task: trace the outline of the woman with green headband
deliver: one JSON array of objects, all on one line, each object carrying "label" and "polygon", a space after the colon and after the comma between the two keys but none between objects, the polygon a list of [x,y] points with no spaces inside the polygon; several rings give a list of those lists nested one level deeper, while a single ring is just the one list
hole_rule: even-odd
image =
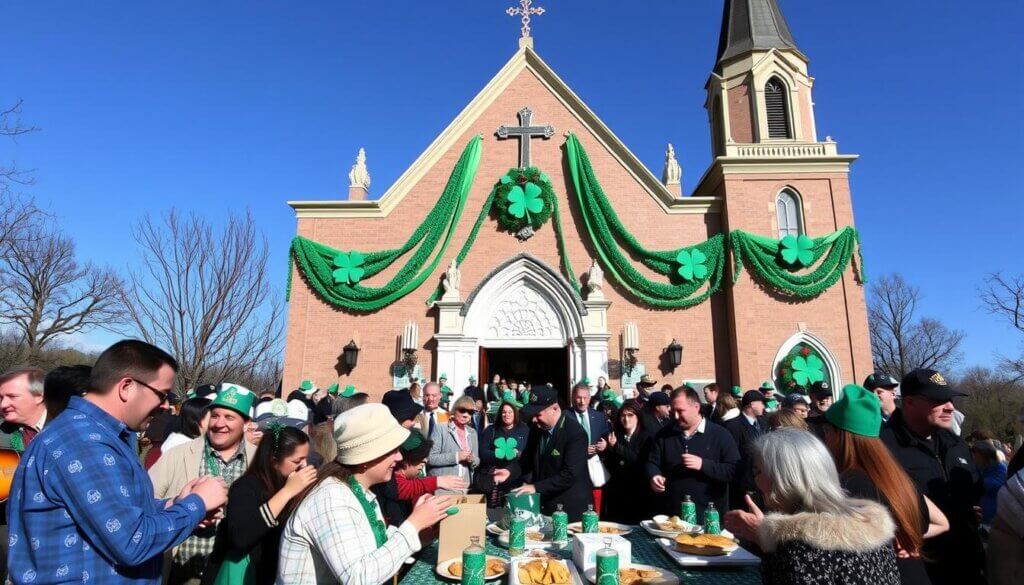
[{"label": "woman with green headband", "polygon": [[230,488],[225,518],[219,525],[215,545],[203,577],[202,585],[268,585],[274,583],[277,573],[279,545],[289,503],[315,481],[318,472],[305,461],[310,450],[309,438],[300,430],[274,422],[268,427],[248,469]]}]

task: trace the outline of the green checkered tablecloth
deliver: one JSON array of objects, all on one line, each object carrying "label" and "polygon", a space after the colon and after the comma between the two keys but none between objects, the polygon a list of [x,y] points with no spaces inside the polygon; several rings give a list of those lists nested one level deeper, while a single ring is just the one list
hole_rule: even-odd
[{"label": "green checkered tablecloth", "polygon": [[[670,571],[679,576],[683,585],[759,585],[761,581],[760,571],[756,568],[718,568],[684,569],[677,564],[658,546],[651,536],[638,527],[630,534],[623,537],[631,542],[633,563],[651,565]],[[436,583],[442,581],[436,574],[434,569],[437,562],[437,546],[435,542],[419,554],[415,563],[403,577],[399,583],[416,585]],[[494,536],[489,535],[486,544],[486,554],[509,559],[508,551],[496,544]],[[565,558],[571,557],[571,550],[561,552]]]}]

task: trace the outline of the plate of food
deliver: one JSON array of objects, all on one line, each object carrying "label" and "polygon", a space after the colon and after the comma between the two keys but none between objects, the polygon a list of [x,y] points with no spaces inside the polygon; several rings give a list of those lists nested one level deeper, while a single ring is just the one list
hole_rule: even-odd
[{"label": "plate of food", "polygon": [[[732,541],[728,544],[724,541],[718,541],[718,535],[713,539],[707,539],[708,535],[695,535],[703,537],[696,544],[690,541],[693,535],[679,535],[674,538],[659,538],[655,539],[659,546],[680,566],[688,568],[694,567],[737,566],[757,566],[761,563],[759,558]],[[680,550],[675,538],[684,538],[683,546],[690,553]],[[693,554],[697,552],[705,554]]]},{"label": "plate of food", "polygon": [[[537,549],[550,547],[553,544],[550,532],[527,528],[526,533],[526,549]],[[497,541],[499,545],[505,548],[509,547],[510,532],[505,531],[498,536]]]},{"label": "plate of food", "polygon": [[673,538],[677,535],[682,534],[698,534],[703,532],[703,527],[699,525],[689,523],[676,516],[669,517],[664,515],[658,515],[649,520],[645,520],[641,522],[641,526],[649,533],[655,536]]},{"label": "plate of food", "polygon": [[695,534],[678,534],[673,540],[675,549],[683,553],[701,556],[724,556],[739,548],[739,544],[727,535]]},{"label": "plate of food", "polygon": [[518,558],[513,561],[513,570],[509,585],[572,585],[581,582],[574,564],[562,559],[540,559]]},{"label": "plate of food", "polygon": [[[463,571],[463,565],[461,557],[447,560],[438,564],[435,570],[438,575],[446,579],[453,580],[461,580]],[[503,577],[507,572],[508,561],[499,557],[488,555],[486,558],[485,573],[485,580],[494,580]]]},{"label": "plate of food", "polygon": [[[680,579],[670,571],[656,567],[647,565],[631,565],[619,569],[619,585],[680,585]],[[585,572],[585,576],[588,581],[592,583],[596,583],[596,566]]]},{"label": "plate of food", "polygon": [[[631,533],[634,527],[628,525],[605,521],[599,521],[599,533],[611,535],[625,535]],[[582,522],[574,522],[568,524],[567,528],[570,533],[582,533]]]}]

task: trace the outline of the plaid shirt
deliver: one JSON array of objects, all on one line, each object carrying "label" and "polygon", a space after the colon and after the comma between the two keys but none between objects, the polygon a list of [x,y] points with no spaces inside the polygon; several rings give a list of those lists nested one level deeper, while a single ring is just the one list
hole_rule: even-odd
[{"label": "plaid shirt", "polygon": [[[398,573],[405,559],[420,550],[421,545],[417,531],[410,522],[404,522],[399,528],[387,527],[387,541],[377,549],[374,534],[360,504],[349,487],[334,478],[328,478],[312,490],[290,517],[282,536],[277,585],[324,583],[343,583],[347,585],[377,585],[385,582]],[[377,518],[383,520],[376,498],[370,490],[366,490],[366,496],[374,506]]]},{"label": "plaid shirt", "polygon": [[[172,563],[175,577],[188,578],[197,578],[201,576],[206,565],[207,559],[213,551],[216,537],[216,526],[211,526],[203,529],[199,529],[177,548]],[[229,487],[246,471],[247,466],[244,436],[236,452],[226,463],[217,452],[210,450],[213,460],[217,466],[217,475],[222,478]],[[210,475],[210,470],[205,455],[200,463],[200,476]]]},{"label": "plaid shirt", "polygon": [[28,447],[13,478],[8,514],[10,579],[14,584],[71,582],[160,584],[163,552],[185,539],[205,515],[203,501],[193,494],[165,509],[165,501],[155,499],[151,481],[138,460],[135,433],[100,408],[80,397],[72,397],[66,411],[49,424]]}]

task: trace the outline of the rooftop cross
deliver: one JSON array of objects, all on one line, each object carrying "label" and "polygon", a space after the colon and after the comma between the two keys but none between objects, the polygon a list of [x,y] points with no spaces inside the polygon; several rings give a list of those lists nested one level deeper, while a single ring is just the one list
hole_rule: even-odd
[{"label": "rooftop cross", "polygon": [[551,137],[555,131],[552,125],[536,126],[530,126],[532,119],[532,111],[529,107],[525,107],[518,112],[521,126],[517,127],[511,127],[503,125],[498,128],[496,132],[499,138],[518,137],[520,142],[519,168],[525,168],[530,166],[530,138],[539,136],[546,139]]},{"label": "rooftop cross", "polygon": [[531,15],[541,15],[545,13],[545,8],[539,7],[536,8],[532,7],[533,0],[519,0],[520,8],[507,8],[506,13],[510,16],[520,16],[522,24],[520,46],[526,44],[532,46],[532,42],[524,42],[523,39],[530,39],[530,23]]}]

